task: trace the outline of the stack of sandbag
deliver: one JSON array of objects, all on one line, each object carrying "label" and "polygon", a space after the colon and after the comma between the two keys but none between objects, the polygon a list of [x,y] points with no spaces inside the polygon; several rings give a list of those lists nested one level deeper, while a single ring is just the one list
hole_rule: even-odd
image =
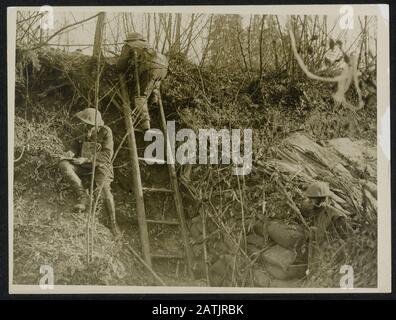
[{"label": "stack of sandbag", "polygon": [[284,280],[294,279],[304,277],[307,268],[306,259],[303,250],[306,241],[302,227],[298,225],[290,225],[276,221],[269,221],[267,228],[267,233],[270,239],[277,244],[262,253],[262,259],[267,270],[271,275],[277,279]]},{"label": "stack of sandbag", "polygon": [[307,265],[303,263],[301,264],[295,264],[297,256],[297,254],[294,250],[286,249],[279,245],[276,245],[265,251],[262,255],[262,259],[264,263],[266,269],[270,275],[277,279],[284,280],[297,279],[305,276],[305,272],[307,268]]},{"label": "stack of sandbag", "polygon": [[307,266],[306,262],[307,258],[303,251],[306,241],[302,227],[298,225],[291,225],[278,221],[265,220],[267,221],[257,223],[254,227],[254,233],[247,237],[249,253],[254,255],[255,253],[261,255],[259,260],[264,267],[264,270],[254,270],[255,285],[263,287],[272,286],[273,280],[287,280],[296,279],[304,277]]},{"label": "stack of sandbag", "polygon": [[267,226],[267,233],[270,238],[276,243],[283,247],[283,248],[295,250],[300,249],[300,248],[304,241],[304,237],[303,228],[298,225],[291,225],[276,221],[270,221]]}]

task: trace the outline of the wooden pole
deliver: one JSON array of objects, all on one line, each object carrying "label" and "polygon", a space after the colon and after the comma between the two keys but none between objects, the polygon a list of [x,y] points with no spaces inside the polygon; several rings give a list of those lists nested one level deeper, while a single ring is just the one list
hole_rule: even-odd
[{"label": "wooden pole", "polygon": [[143,257],[148,266],[152,267],[151,260],[148,231],[147,227],[143,194],[137,148],[136,143],[133,122],[131,114],[129,97],[124,77],[121,73],[119,77],[123,102],[123,109],[125,124],[128,134],[128,144],[130,155],[130,159],[132,167],[132,172],[134,191],[136,203],[137,213],[142,249]]}]

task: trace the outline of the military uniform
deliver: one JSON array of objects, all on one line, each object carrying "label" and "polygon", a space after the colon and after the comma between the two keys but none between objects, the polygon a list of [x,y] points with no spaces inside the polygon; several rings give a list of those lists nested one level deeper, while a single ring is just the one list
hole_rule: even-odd
[{"label": "military uniform", "polygon": [[105,207],[110,219],[110,227],[113,233],[118,233],[118,229],[116,224],[114,199],[111,190],[111,183],[114,177],[112,161],[114,150],[113,136],[112,131],[109,127],[104,124],[98,111],[98,125],[96,131],[95,124],[92,120],[96,109],[88,108],[76,114],[81,120],[93,126],[83,138],[79,140],[75,140],[72,144],[71,149],[76,159],[87,158],[87,161],[81,164],[74,164],[72,159],[64,159],[59,162],[60,170],[75,190],[79,201],[74,208],[83,212],[86,208],[87,195],[85,189],[82,184],[81,178],[85,176],[90,178],[93,171],[93,161],[92,152],[83,155],[86,146],[96,145],[97,149],[96,154],[94,179],[97,189],[101,191],[101,195],[104,201]]},{"label": "military uniform", "polygon": [[116,66],[118,72],[125,74],[130,88],[132,89],[132,95],[136,97],[138,96],[135,75],[135,71],[136,65],[138,70],[139,83],[140,87],[140,96],[145,97],[146,100],[156,103],[158,101],[160,84],[161,80],[166,77],[168,68],[168,62],[165,57],[150,46],[140,34],[136,33],[131,33],[128,36],[123,47]]},{"label": "military uniform", "polygon": [[[96,156],[95,181],[99,183],[106,181],[113,181],[114,175],[112,161],[114,147],[112,130],[107,126],[104,125],[98,128],[98,132],[93,131],[92,134],[87,134],[84,138],[80,140],[76,140],[72,143],[71,150],[75,155],[76,157],[80,157],[84,156],[81,154],[82,148],[84,142],[95,142],[95,138],[99,146]],[[92,170],[92,163],[81,165],[83,170],[87,168],[90,173]],[[94,137],[97,135],[97,138]]]},{"label": "military uniform", "polygon": [[339,235],[343,236],[346,231],[345,229],[346,219],[348,218],[346,214],[340,210],[330,205],[325,205],[321,207],[308,210],[303,208],[301,211],[303,215],[312,219],[312,224],[316,229],[316,239],[319,243],[331,238],[332,234],[338,233]]}]

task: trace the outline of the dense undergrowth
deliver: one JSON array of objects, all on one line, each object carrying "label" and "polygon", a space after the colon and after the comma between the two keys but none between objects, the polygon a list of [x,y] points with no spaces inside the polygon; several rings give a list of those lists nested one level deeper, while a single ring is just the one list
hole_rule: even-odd
[{"label": "dense undergrowth", "polygon": [[[14,282],[19,283],[36,283],[38,273],[37,266],[44,263],[56,265],[61,275],[57,283],[71,284],[80,283],[139,285],[150,283],[151,279],[121,242],[114,243],[108,230],[98,222],[95,250],[96,262],[87,266],[85,262],[85,223],[82,217],[74,216],[64,207],[70,197],[57,170],[58,159],[74,136],[79,135],[71,119],[74,113],[87,105],[93,91],[92,69],[88,58],[79,54],[70,55],[52,50],[20,55],[17,64],[17,95],[15,109],[15,158],[21,158],[15,163],[14,190]],[[195,130],[202,128],[253,128],[253,161],[255,165],[273,158],[282,140],[293,132],[306,132],[318,141],[342,137],[367,140],[375,146],[376,136],[376,107],[371,105],[355,113],[334,104],[331,95],[334,89],[331,85],[304,79],[292,80],[268,76],[257,82],[236,70],[215,70],[209,66],[201,67],[178,57],[171,60],[170,72],[162,87],[164,105],[168,120],[176,120],[178,128],[191,128]],[[255,168],[247,177],[234,176],[230,165],[195,165],[192,170],[190,181],[182,184],[182,191],[188,211],[190,230],[196,261],[195,270],[198,278],[205,278],[202,262],[202,245],[199,241],[202,232],[195,222],[201,213],[207,218],[207,233],[216,233],[208,242],[209,265],[213,266],[220,259],[232,256],[226,278],[221,284],[244,286],[255,285],[250,270],[260,262],[253,264],[235,247],[241,247],[246,254],[246,235],[260,219],[273,217],[297,223],[272,177]],[[339,264],[351,259],[358,270],[356,286],[376,286],[376,223],[369,224],[363,219],[356,219],[356,232],[347,241],[337,240],[321,250],[321,265],[304,285],[330,287],[338,286]],[[125,131],[120,113],[108,91],[116,82],[111,60],[107,61],[102,75],[100,108],[106,121],[114,131],[116,148],[121,141]],[[131,175],[126,166],[127,150],[122,148],[116,161],[116,186],[123,184],[120,177]],[[128,203],[117,203],[120,216],[133,216],[133,196],[117,198]],[[297,204],[302,200],[302,190],[305,185],[294,182],[285,185]],[[177,167],[180,177],[185,168]],[[134,248],[140,247],[135,235]],[[354,98],[354,92],[347,92],[350,98]],[[125,234],[132,231],[125,227]]]}]

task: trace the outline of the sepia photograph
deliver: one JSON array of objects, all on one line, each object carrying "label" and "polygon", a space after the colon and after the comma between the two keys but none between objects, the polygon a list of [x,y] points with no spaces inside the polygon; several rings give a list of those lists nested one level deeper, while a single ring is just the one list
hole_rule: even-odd
[{"label": "sepia photograph", "polygon": [[389,28],[386,11],[382,5],[320,5],[316,6],[182,7],[16,7],[8,9],[9,171],[10,289],[11,293],[166,292],[328,292],[375,292],[390,290],[390,163],[389,130]]}]

